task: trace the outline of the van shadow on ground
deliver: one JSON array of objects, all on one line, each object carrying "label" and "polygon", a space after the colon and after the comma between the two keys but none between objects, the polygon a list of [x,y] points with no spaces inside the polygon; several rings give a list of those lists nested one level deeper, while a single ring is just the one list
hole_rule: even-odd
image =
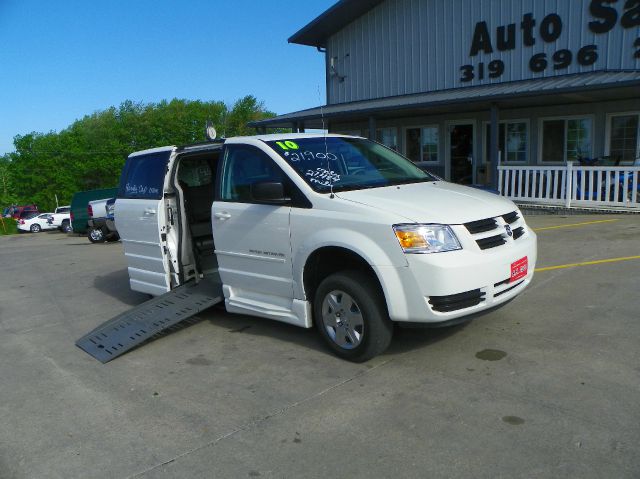
[{"label": "van shadow on ground", "polygon": [[[152,339],[175,333],[199,322],[206,320],[232,334],[246,334],[270,338],[329,354],[333,354],[325,344],[315,328],[308,329],[268,319],[227,313],[222,305],[218,305],[200,313],[195,316],[169,328]],[[400,354],[427,347],[461,331],[468,323],[461,325],[443,328],[429,329],[408,329],[396,327],[392,342],[386,354]],[[143,293],[135,292],[130,289],[128,272],[125,268],[94,278],[94,285],[98,290],[130,306],[136,306],[148,300],[149,296]]]},{"label": "van shadow on ground", "polygon": [[150,299],[148,295],[130,290],[128,270],[126,268],[114,272],[99,276],[94,279],[94,286],[100,291],[128,305],[136,306]]},{"label": "van shadow on ground", "polygon": [[[217,306],[204,313],[206,318],[214,324],[227,328],[229,333],[244,334],[274,338],[281,341],[298,344],[307,348],[327,353],[332,354],[315,328],[307,329],[272,320],[241,315],[230,314]],[[464,329],[468,322],[460,325],[443,328],[423,329],[407,329],[396,327],[394,331],[394,336],[386,354],[400,354],[427,347],[451,336]]]}]

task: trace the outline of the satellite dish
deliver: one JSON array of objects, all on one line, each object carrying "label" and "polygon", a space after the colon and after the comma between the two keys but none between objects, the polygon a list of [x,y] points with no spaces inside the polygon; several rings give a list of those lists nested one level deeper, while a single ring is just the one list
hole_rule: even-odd
[{"label": "satellite dish", "polygon": [[207,121],[205,133],[206,135],[206,140],[211,141],[215,140],[217,133],[215,127],[208,121]]}]

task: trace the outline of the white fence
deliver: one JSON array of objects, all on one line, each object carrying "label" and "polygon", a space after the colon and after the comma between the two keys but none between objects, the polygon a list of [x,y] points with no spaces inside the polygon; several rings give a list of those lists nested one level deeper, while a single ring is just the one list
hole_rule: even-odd
[{"label": "white fence", "polygon": [[601,166],[576,166],[571,161],[565,166],[511,166],[499,165],[498,170],[498,187],[500,194],[516,201],[540,204],[558,205],[567,207],[576,206],[608,207],[612,206],[633,209],[640,209],[640,193],[639,188],[640,166],[621,166],[615,167]]}]

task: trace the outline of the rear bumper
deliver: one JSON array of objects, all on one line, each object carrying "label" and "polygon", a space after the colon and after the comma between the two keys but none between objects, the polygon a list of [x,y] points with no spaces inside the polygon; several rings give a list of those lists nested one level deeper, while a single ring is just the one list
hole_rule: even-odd
[{"label": "rear bumper", "polygon": [[90,228],[101,228],[107,232],[116,232],[115,222],[111,219],[105,218],[93,218],[87,221]]},{"label": "rear bumper", "polygon": [[[409,267],[376,267],[377,273],[382,283],[391,320],[418,323],[432,323],[451,322],[456,319],[494,309],[506,303],[524,290],[532,280],[537,258],[536,234],[529,230],[525,236],[502,246],[483,251],[466,248],[462,250],[444,253],[420,255],[406,255]],[[528,271],[526,276],[512,282],[510,278],[512,264],[526,256],[528,261]]]}]

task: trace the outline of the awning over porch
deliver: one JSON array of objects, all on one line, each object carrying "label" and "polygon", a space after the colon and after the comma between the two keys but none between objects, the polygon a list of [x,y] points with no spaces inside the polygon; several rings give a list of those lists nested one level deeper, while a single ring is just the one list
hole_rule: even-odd
[{"label": "awning over porch", "polygon": [[513,82],[452,89],[347,103],[321,106],[250,123],[250,126],[261,128],[295,128],[318,129],[325,128],[333,121],[360,121],[370,117],[381,119],[390,117],[427,115],[445,112],[490,110],[492,104],[504,109],[520,107],[584,103],[632,98],[637,99],[640,95],[640,71],[601,71]]}]

